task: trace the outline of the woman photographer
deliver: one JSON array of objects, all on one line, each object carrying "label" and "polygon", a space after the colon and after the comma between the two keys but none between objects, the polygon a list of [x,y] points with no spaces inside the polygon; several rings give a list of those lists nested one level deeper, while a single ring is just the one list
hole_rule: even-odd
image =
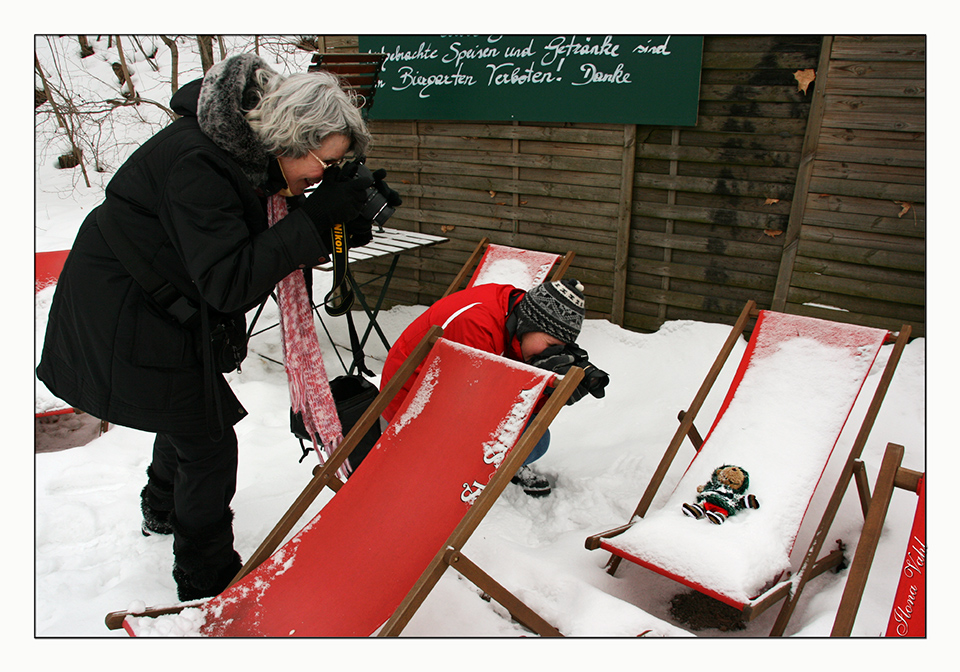
[{"label": "woman photographer", "polygon": [[[38,374],[54,395],[99,419],[156,434],[147,483],[142,493],[143,533],[173,534],[174,576],[181,601],[221,593],[242,566],[233,544],[231,501],[236,488],[237,440],[233,425],[247,414],[223,377],[245,354],[244,313],[266,299],[276,284],[295,269],[310,268],[328,255],[331,227],[346,222],[348,231],[365,225],[355,221],[371,185],[396,199],[381,176],[346,179],[337,168],[348,152],[363,155],[371,139],[356,103],[327,73],[278,74],[256,55],[244,54],[223,61],[173,95],[170,106],[180,117],[145,143],[119,169],[106,188],[105,199],[83,222],[62,272],[51,308]],[[148,266],[168,284],[162,292],[150,293],[135,278],[137,264]],[[288,197],[289,215],[268,223],[267,200],[278,194]],[[303,190],[318,184],[307,198]]]}]

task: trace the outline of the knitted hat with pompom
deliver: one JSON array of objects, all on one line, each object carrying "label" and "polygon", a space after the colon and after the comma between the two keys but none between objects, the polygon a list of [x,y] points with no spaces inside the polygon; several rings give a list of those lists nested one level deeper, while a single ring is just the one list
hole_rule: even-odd
[{"label": "knitted hat with pompom", "polygon": [[517,316],[516,336],[529,332],[544,332],[566,343],[573,343],[578,339],[585,313],[585,302],[582,283],[573,279],[549,282],[533,287],[516,306]]}]

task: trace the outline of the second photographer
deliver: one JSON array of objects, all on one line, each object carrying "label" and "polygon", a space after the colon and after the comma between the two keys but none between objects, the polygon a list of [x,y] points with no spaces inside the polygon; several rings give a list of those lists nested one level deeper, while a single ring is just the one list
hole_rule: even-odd
[{"label": "second photographer", "polygon": [[[609,376],[589,363],[586,352],[576,346],[585,314],[583,287],[577,280],[567,279],[538,285],[527,291],[509,285],[489,284],[474,286],[449,295],[436,302],[409,325],[390,349],[383,368],[381,390],[385,386],[431,327],[442,326],[444,339],[563,374],[573,366],[584,367],[586,375],[568,404],[589,395],[602,399]],[[528,496],[539,497],[550,495],[550,481],[529,466],[547,452],[551,433],[547,430],[513,480]],[[388,422],[396,414],[419,372],[417,368],[382,414]]]}]

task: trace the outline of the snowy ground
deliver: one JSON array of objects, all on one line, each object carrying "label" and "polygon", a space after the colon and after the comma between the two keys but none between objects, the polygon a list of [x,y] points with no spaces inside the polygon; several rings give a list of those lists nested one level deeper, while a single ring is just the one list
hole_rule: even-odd
[{"label": "snowy ground", "polygon": [[[580,340],[598,366],[612,373],[606,399],[588,398],[562,412],[552,426],[553,446],[537,466],[556,483],[553,495],[537,501],[510,487],[466,546],[465,553],[563,631],[579,637],[632,637],[649,629],[652,635],[739,639],[767,634],[779,608],[773,608],[740,632],[688,631],[670,619],[669,603],[679,586],[626,562],[615,578],[602,571],[608,554],[584,550],[584,537],[626,521],[676,428],[676,412],[688,405],[728,332],[727,326],[690,322],[669,322],[655,334],[634,334],[602,320],[588,320]],[[24,566],[9,589],[19,603],[35,606],[32,629],[23,618],[9,620],[9,630],[44,638],[107,638],[125,635],[104,629],[103,615],[138,603],[161,604],[175,602],[170,538],[140,536],[138,496],[150,456],[151,436],[116,426],[81,448],[35,455],[32,465],[16,460],[8,478],[34,502],[35,516],[22,524],[18,539],[33,544],[33,566]],[[242,373],[230,375],[232,386],[251,414],[237,426],[241,449],[238,491],[235,498],[237,549],[246,558],[309,479],[312,457],[298,464],[299,446],[288,430],[288,396],[282,367],[260,356],[281,359],[276,329],[255,338]],[[917,338],[907,349],[863,457],[873,479],[888,440],[906,446],[905,467],[926,470],[926,340]],[[519,637],[527,634],[495,605],[482,600],[469,583],[448,572],[403,633],[409,637]],[[51,152],[37,145],[35,202],[35,250],[67,249],[83,217],[99,200],[102,187],[73,189],[73,176],[50,167]],[[853,634],[875,638],[885,630],[916,503],[913,493],[896,491]],[[794,639],[828,636],[847,575],[827,573],[809,584],[786,633]],[[844,538],[852,555],[863,519],[852,488],[831,532],[831,538]],[[380,317],[387,337],[393,339],[424,307],[397,307]],[[724,371],[702,414],[710,418],[733,374],[733,361]],[[380,344],[369,345],[367,364],[379,374],[384,353]],[[321,331],[327,370],[335,376],[340,365]],[[348,343],[343,322],[327,320],[337,343]],[[542,647],[510,658],[535,662],[545,651]],[[620,640],[595,647],[598,653],[623,651]],[[31,376],[31,361],[13,361],[19,375]],[[669,493],[683,466],[671,470],[663,492]],[[26,281],[16,295],[28,316]],[[907,652],[884,647],[882,656],[889,661]],[[869,397],[880,375],[869,376],[863,397]],[[866,405],[858,404],[850,423],[858,426]],[[45,652],[64,650],[63,642],[51,642]],[[45,390],[37,388],[34,399],[46,400]],[[797,548],[804,549],[809,538],[802,533]],[[889,353],[889,345],[880,354],[881,365]],[[9,400],[19,410],[20,394]],[[777,485],[756,483],[758,490]]]},{"label": "snowy ground", "polygon": [[[679,587],[644,570],[625,566],[614,579],[601,570],[607,553],[585,551],[584,537],[626,521],[676,427],[675,412],[687,405],[729,330],[725,326],[691,322],[670,322],[654,335],[627,332],[602,320],[587,321],[580,342],[600,366],[614,373],[605,399],[588,398],[564,410],[553,425],[553,445],[538,467],[557,484],[552,496],[535,500],[510,487],[465,548],[466,553],[568,634],[583,636],[632,636],[651,628],[657,635],[760,636],[769,630],[776,608],[738,632],[702,631],[688,634],[668,616],[669,600]],[[86,446],[36,456],[36,635],[62,637],[107,637],[102,616],[135,603],[162,604],[174,601],[170,538],[140,536],[138,496],[150,456],[151,435],[116,426]],[[242,373],[230,375],[233,387],[251,414],[237,426],[241,449],[238,491],[235,498],[237,549],[249,556],[309,478],[313,462],[298,464],[299,446],[288,430],[288,399],[283,368],[259,355],[280,360],[276,328],[255,338]],[[924,470],[924,341],[909,345],[864,457],[874,475],[887,440],[906,445],[905,467]],[[449,572],[405,631],[407,636],[521,636],[525,632],[491,604],[481,601],[471,586]],[[896,492],[854,633],[874,637],[884,631],[916,502],[914,494]],[[807,589],[787,635],[804,637],[828,635],[846,575],[829,575],[816,579]],[[861,521],[852,490],[830,536],[845,539],[852,553]],[[424,307],[397,307],[380,320],[389,338],[394,338]],[[716,410],[733,370],[728,366],[704,408],[705,417]],[[368,347],[368,364],[378,371],[383,346]],[[331,372],[339,367],[329,343],[323,338],[325,359]],[[778,484],[755,483],[753,487],[762,501]],[[342,323],[330,325],[338,343],[347,343]],[[880,375],[868,378],[868,394]],[[265,324],[276,315],[265,313]]]}]

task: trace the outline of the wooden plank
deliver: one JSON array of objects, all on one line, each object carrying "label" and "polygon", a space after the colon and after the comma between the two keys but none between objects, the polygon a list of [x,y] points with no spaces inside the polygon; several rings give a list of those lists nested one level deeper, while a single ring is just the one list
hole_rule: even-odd
[{"label": "wooden plank", "polygon": [[846,196],[891,201],[926,202],[926,184],[908,184],[837,178],[829,178],[813,176],[810,180],[809,190],[816,193],[826,193],[841,197]]},{"label": "wooden plank", "polygon": [[671,262],[654,262],[634,259],[630,261],[629,269],[632,275],[640,273],[647,274],[651,276],[691,280],[721,285],[728,287],[738,287],[768,293],[772,292],[776,276],[741,272],[710,266],[701,266]]},{"label": "wooden plank", "polygon": [[850,296],[875,299],[919,306],[923,306],[925,301],[925,288],[914,288],[876,282],[865,282],[860,280],[835,276],[827,276],[814,273],[807,273],[795,271],[792,288],[802,288],[828,292]]},{"label": "wooden plank", "polygon": [[815,178],[854,180],[907,184],[917,186],[922,186],[926,184],[926,172],[924,167],[915,168],[896,165],[878,165],[848,161],[825,161],[821,156],[814,167],[813,174]]},{"label": "wooden plank", "polygon": [[824,211],[838,213],[865,215],[876,217],[897,218],[905,222],[917,223],[925,218],[925,209],[921,207],[922,203],[910,203],[910,208],[904,213],[904,205],[891,200],[883,200],[831,194],[810,192],[807,199],[807,210],[813,217],[812,211]]},{"label": "wooden plank", "polygon": [[731,179],[660,175],[648,173],[636,173],[634,177],[634,185],[639,188],[646,188],[704,193],[720,194],[725,196],[788,199],[792,197],[793,191],[790,184],[780,184],[773,182],[759,182]]},{"label": "wooden plank", "polygon": [[785,216],[772,207],[766,208],[767,212],[743,208],[739,209],[691,205],[682,203],[674,204],[644,202],[635,200],[633,204],[633,213],[635,217],[681,220],[711,225],[723,225],[755,229],[759,231],[782,228],[781,224],[785,223]]},{"label": "wooden plank", "polygon": [[838,44],[836,58],[844,60],[862,60],[893,61],[897,62],[910,61],[921,63],[926,61],[926,37],[922,35],[897,35],[893,36],[842,36],[837,38]]},{"label": "wooden plank", "polygon": [[834,244],[876,251],[887,251],[911,254],[921,256],[925,255],[925,241],[921,239],[888,235],[861,231],[854,231],[809,225],[804,227],[802,238],[807,241]]},{"label": "wooden plank", "polygon": [[620,146],[622,133],[619,125],[609,125],[607,130],[570,127],[552,127],[544,125],[528,126],[515,126],[507,122],[502,124],[490,123],[446,122],[423,121],[421,125],[421,133],[427,136],[454,136],[471,139],[489,138],[550,141],[568,143],[582,143],[603,145]]},{"label": "wooden plank", "polygon": [[[872,214],[865,216],[859,213],[850,213],[810,208],[807,212],[807,223],[830,228],[879,233],[886,233],[906,237],[923,238],[925,234],[925,208],[923,204],[918,204],[911,207],[907,212],[900,216],[883,216]],[[903,206],[895,205],[898,213],[890,213],[894,208],[887,203],[879,203],[879,207],[891,214],[898,214],[903,211]]]},{"label": "wooden plank", "polygon": [[926,82],[922,79],[886,79],[876,78],[866,79],[846,77],[838,77],[836,81],[831,82],[830,94],[843,97],[850,96],[863,95],[878,96],[888,98],[924,98],[926,94]]},{"label": "wooden plank", "polygon": [[[875,251],[867,251],[864,255],[850,254],[846,248],[838,250],[836,245],[823,245],[802,241],[796,263],[797,270],[812,273],[819,273],[844,277],[854,277],[865,280],[883,281],[887,279],[890,284],[903,284],[907,286],[920,287],[925,286],[925,261],[923,255],[908,255],[893,253],[879,253],[888,255],[877,260]],[[895,278],[895,282],[889,279]]]},{"label": "wooden plank", "polygon": [[838,60],[831,63],[829,75],[844,79],[860,79],[864,80],[873,79],[900,79],[920,81],[924,81],[926,74],[926,64],[922,62],[911,62],[895,61],[885,62],[869,58],[853,60]]},{"label": "wooden plank", "polygon": [[792,287],[788,296],[788,304],[793,304],[792,312],[857,324],[894,330],[898,328],[897,321],[914,325],[922,325],[925,320],[925,307],[892,303],[872,298],[859,297],[798,287]]},{"label": "wooden plank", "polygon": [[[835,144],[821,137],[821,142],[818,152],[818,159],[828,162],[845,162],[851,158],[851,154],[855,155],[856,160],[862,164],[916,168],[925,169],[926,163],[925,142],[918,142],[916,148],[904,149],[887,147],[870,147],[866,146],[852,147],[847,144]],[[829,128],[824,130],[829,133]]]},{"label": "wooden plank", "polygon": [[880,112],[876,113],[855,111],[842,112],[838,111],[831,111],[824,115],[823,123],[824,127],[847,129],[864,129],[919,133],[925,132],[925,126],[926,118],[925,114],[892,114]]}]

